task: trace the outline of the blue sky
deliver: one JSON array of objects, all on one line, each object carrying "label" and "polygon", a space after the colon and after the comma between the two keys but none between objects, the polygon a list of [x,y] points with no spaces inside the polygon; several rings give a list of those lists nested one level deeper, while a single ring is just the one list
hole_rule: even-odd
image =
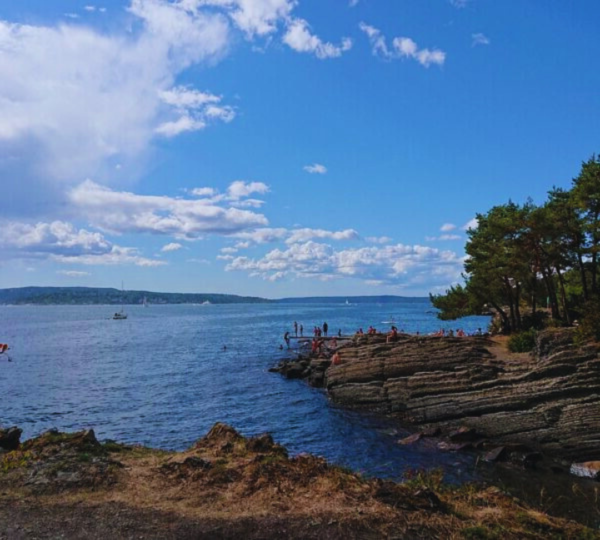
[{"label": "blue sky", "polygon": [[502,0],[113,0],[98,2],[30,0],[0,3],[0,244],[0,287],[35,285],[111,286],[162,291],[230,293],[271,297],[314,295],[390,294],[413,296],[442,291],[460,279],[467,228],[476,214],[508,200],[542,202],[551,186],[568,187],[583,161],[600,150],[598,1]]}]

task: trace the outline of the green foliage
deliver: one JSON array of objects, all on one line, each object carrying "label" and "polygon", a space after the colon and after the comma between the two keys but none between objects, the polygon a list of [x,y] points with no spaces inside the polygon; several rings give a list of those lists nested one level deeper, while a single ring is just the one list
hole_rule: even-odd
[{"label": "green foliage", "polygon": [[425,488],[438,493],[446,489],[443,480],[445,472],[440,468],[429,470],[420,470],[410,469],[404,472],[405,481],[402,483],[407,487],[413,489],[421,489]]},{"label": "green foliage", "polygon": [[437,317],[443,320],[454,320],[469,315],[474,314],[474,308],[472,300],[466,289],[460,285],[456,285],[451,287],[444,295],[430,295],[430,300],[434,307],[440,310]]},{"label": "green foliage", "polygon": [[585,304],[582,311],[582,318],[577,327],[574,339],[576,344],[582,345],[581,344],[591,341],[600,341],[600,301],[598,298],[594,298]]},{"label": "green foliage", "polygon": [[526,352],[530,352],[534,349],[535,345],[535,337],[536,333],[534,329],[529,330],[525,331],[515,334],[511,336],[508,342],[508,349],[512,352],[519,353]]},{"label": "green foliage", "polygon": [[[554,324],[569,325],[582,314],[584,304],[594,297],[600,295],[600,157],[594,156],[584,162],[579,175],[574,179],[570,190],[552,188],[545,203],[538,207],[529,200],[521,205],[510,201],[477,215],[477,227],[467,231],[464,285],[453,286],[445,295],[431,296],[432,303],[440,309],[440,318],[451,319],[474,313],[486,304],[493,307],[498,316],[497,323],[502,333],[513,333],[546,326],[541,314],[546,309]],[[582,339],[600,339],[600,324],[589,311],[582,318],[588,321],[579,331]],[[523,336],[515,339],[515,347],[521,349],[527,347],[527,337]],[[536,313],[535,318],[526,314]]]}]

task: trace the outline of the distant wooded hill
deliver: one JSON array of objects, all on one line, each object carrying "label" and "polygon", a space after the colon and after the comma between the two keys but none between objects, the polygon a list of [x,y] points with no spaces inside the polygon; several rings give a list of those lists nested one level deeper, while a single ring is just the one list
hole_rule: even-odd
[{"label": "distant wooded hill", "polygon": [[73,305],[106,304],[141,304],[145,299],[150,304],[200,304],[206,302],[215,304],[252,303],[319,303],[342,304],[378,303],[382,304],[428,302],[428,298],[419,297],[381,296],[319,297],[285,298],[277,300],[271,300],[258,297],[253,297],[223,294],[201,293],[169,293],[128,290],[123,291],[113,288],[65,287],[24,287],[22,288],[0,289],[0,304]]},{"label": "distant wooded hill", "polygon": [[0,289],[0,304],[36,304],[40,305],[65,304],[141,304],[145,299],[150,304],[177,304],[210,302],[216,304],[243,303],[265,303],[270,301],[262,298],[222,294],[188,293],[168,293],[127,290],[123,291],[111,288],[63,287],[26,287],[24,288]]}]

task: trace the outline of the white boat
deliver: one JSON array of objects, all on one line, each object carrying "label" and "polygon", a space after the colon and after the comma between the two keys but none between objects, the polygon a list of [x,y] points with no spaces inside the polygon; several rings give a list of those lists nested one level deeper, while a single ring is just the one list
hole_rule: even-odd
[{"label": "white boat", "polygon": [[[119,312],[115,312],[112,318],[114,320],[123,320],[127,319],[127,315],[124,311],[123,302],[123,298],[122,301],[122,306],[120,311]],[[122,293],[124,292],[123,281],[122,283]]]}]

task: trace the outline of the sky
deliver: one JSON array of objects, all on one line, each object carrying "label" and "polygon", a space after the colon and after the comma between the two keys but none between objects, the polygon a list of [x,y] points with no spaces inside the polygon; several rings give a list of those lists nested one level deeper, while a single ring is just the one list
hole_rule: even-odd
[{"label": "sky", "polygon": [[213,292],[267,297],[388,294],[419,296],[442,292],[461,279],[467,228],[475,226],[475,216],[508,201],[542,203],[552,186],[568,188],[585,160],[600,150],[600,32],[600,3],[596,0],[215,0],[60,0],[0,0],[0,288],[36,285],[117,287],[170,292]]}]

